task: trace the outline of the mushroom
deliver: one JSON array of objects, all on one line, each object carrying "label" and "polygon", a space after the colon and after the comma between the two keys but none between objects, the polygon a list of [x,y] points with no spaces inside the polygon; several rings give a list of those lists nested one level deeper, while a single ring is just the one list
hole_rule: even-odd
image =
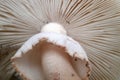
[{"label": "mushroom", "polygon": [[[26,80],[83,80],[120,80],[120,48],[119,50],[120,44],[120,0],[0,0],[0,80],[9,80],[14,72],[14,68],[21,77]],[[12,66],[11,64],[12,61]]]},{"label": "mushroom", "polygon": [[63,26],[57,23],[50,23],[46,25],[41,29],[41,33],[39,33],[30,38],[27,42],[24,43],[24,44],[12,58],[13,64],[18,72],[26,79],[29,80],[88,80],[88,75],[90,75],[90,67],[87,55],[80,44],[76,41],[67,35],[67,34]]}]

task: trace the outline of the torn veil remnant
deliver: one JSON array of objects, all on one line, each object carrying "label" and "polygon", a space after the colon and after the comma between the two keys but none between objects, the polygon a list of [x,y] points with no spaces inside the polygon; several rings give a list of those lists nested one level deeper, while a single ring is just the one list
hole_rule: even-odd
[{"label": "torn veil remnant", "polygon": [[[12,59],[14,65],[16,69],[23,77],[24,78],[28,80],[45,80],[43,79],[52,80],[88,80],[88,75],[90,75],[90,66],[87,55],[79,43],[71,38],[72,37],[67,36],[66,33],[65,29],[60,24],[54,23],[49,23],[42,28],[41,33],[37,34],[32,37],[26,42],[24,44],[18,51]],[[54,79],[56,78],[60,78],[58,79]],[[57,77],[56,76],[57,74]],[[72,76],[73,75],[75,76]]]},{"label": "torn veil remnant", "polygon": [[[0,80],[9,80],[15,71],[11,65],[10,59],[13,55],[12,61],[16,69],[25,80],[27,78],[36,80],[41,78],[41,80],[47,79],[62,80],[69,80],[76,79],[87,80],[89,75],[89,80],[119,80],[120,78],[120,38],[120,0],[1,0],[0,3],[0,46],[3,45],[0,48]],[[91,65],[92,69],[89,69]],[[18,52],[15,54],[16,50]]]}]

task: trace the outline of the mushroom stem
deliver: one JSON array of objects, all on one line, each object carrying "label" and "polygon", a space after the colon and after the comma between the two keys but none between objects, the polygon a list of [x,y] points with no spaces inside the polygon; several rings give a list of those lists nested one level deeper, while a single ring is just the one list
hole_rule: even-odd
[{"label": "mushroom stem", "polygon": [[68,55],[64,53],[64,54],[60,52],[56,51],[46,51],[48,52],[44,52],[42,56],[42,66],[43,70],[46,80],[82,80],[80,78],[75,71],[70,62],[69,57]]}]

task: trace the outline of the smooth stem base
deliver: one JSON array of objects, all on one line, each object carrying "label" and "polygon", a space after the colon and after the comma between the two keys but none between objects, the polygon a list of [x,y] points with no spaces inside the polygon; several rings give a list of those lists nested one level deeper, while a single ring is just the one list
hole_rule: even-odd
[{"label": "smooth stem base", "polygon": [[43,52],[42,59],[42,64],[43,70],[46,80],[81,80],[77,74],[74,70],[67,56],[65,55],[63,54],[65,53],[61,53],[54,51],[49,51],[44,53]]}]

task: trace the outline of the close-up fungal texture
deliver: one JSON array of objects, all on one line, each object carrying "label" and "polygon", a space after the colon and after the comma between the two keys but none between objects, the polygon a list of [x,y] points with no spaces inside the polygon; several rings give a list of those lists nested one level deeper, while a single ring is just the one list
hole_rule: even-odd
[{"label": "close-up fungal texture", "polygon": [[120,80],[120,0],[0,0],[0,80]]}]

